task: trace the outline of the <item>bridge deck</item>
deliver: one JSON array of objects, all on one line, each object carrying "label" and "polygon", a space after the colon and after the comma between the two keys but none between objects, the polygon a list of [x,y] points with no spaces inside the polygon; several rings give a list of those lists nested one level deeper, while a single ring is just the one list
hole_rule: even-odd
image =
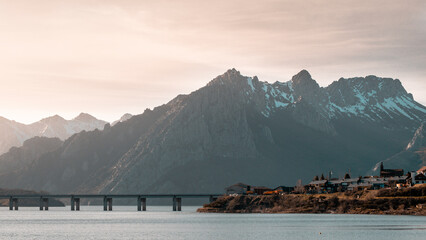
[{"label": "bridge deck", "polygon": [[169,198],[199,198],[218,197],[224,194],[34,194],[30,195],[20,194],[11,194],[9,195],[0,195],[0,199],[19,198],[19,199],[30,198],[73,198],[71,197],[78,198],[105,198],[103,197],[112,198]]},{"label": "bridge deck", "polygon": [[137,200],[137,211],[146,211],[146,198],[172,198],[173,202],[173,211],[181,211],[182,202],[182,198],[208,198],[212,201],[223,194],[25,194],[18,194],[16,195],[0,195],[0,199],[9,199],[9,210],[18,210],[19,204],[19,199],[39,199],[40,203],[39,207],[42,212],[43,209],[48,211],[49,205],[49,198],[69,198],[71,203],[71,211],[80,211],[80,199],[89,198],[94,198],[103,199],[103,207],[104,211],[112,211],[112,198],[130,199],[132,198]]}]

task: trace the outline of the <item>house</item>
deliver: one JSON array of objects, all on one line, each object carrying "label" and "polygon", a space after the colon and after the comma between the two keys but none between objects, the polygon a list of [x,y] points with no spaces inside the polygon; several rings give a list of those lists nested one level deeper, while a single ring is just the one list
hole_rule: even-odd
[{"label": "house", "polygon": [[406,184],[409,186],[412,186],[418,184],[422,184],[426,183],[426,166],[423,167],[416,171],[412,171],[407,174]]},{"label": "house", "polygon": [[388,186],[388,182],[385,180],[376,180],[378,181],[373,181],[372,184],[372,188],[375,190],[387,187]]},{"label": "house", "polygon": [[418,171],[417,169],[417,174],[422,174],[420,173],[426,174],[426,166],[421,167]]},{"label": "house", "polygon": [[341,191],[342,187],[341,186],[343,180],[339,179],[331,179],[326,183],[325,188],[326,192],[331,193],[332,193],[336,192]]},{"label": "house", "polygon": [[383,162],[381,162],[380,169],[380,177],[386,177],[403,176],[404,174],[404,170],[402,169],[384,169]]},{"label": "house", "polygon": [[341,190],[344,191],[349,190],[349,185],[351,185],[358,184],[360,180],[359,178],[345,178],[345,180],[344,178],[340,184],[341,186]]},{"label": "house", "polygon": [[247,194],[248,191],[252,191],[252,187],[249,185],[242,183],[237,183],[235,184],[230,186],[226,188],[225,187],[225,191],[227,195],[236,194]]},{"label": "house", "polygon": [[363,183],[369,184],[371,185],[371,189],[375,189],[375,190],[387,187],[388,185],[389,187],[388,179],[387,179],[383,177],[378,177],[374,176],[376,177],[365,177],[360,179],[360,182]]},{"label": "house", "polygon": [[311,181],[306,187],[307,192],[310,193],[322,193],[326,191],[326,185],[328,181],[329,180],[313,180],[315,181]]},{"label": "house", "polygon": [[426,182],[426,176],[423,173],[415,175],[413,183],[413,185],[420,184],[425,184]]},{"label": "house", "polygon": [[355,191],[360,190],[371,189],[373,184],[369,183],[364,182],[366,183],[358,182],[360,183],[356,183],[348,185],[348,186],[347,190],[350,191]]},{"label": "house", "polygon": [[272,191],[272,189],[262,186],[258,187],[254,187],[253,190],[254,194],[261,195],[265,194],[263,193],[267,191]]},{"label": "house", "polygon": [[404,186],[405,186],[408,176],[406,175],[402,176],[396,176],[387,178],[387,181],[389,186],[394,188],[395,187],[400,188]]},{"label": "house", "polygon": [[274,191],[278,191],[284,193],[290,193],[294,191],[294,187],[280,186],[278,188],[277,186],[274,190]]}]

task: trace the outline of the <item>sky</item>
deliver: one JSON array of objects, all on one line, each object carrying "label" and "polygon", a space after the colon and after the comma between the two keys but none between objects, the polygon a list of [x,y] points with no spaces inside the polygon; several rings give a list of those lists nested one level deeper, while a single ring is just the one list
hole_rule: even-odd
[{"label": "sky", "polygon": [[125,113],[139,114],[145,110],[166,103],[179,94],[187,94],[204,86],[212,79],[233,67],[246,76],[258,76],[261,81],[287,81],[301,70],[306,69],[323,88],[341,77],[353,77],[373,75],[400,79],[407,91],[413,94],[416,101],[426,106],[426,1],[339,1],[285,1],[217,0],[213,1],[183,0],[176,1],[108,0],[36,1],[0,0],[0,116],[20,122],[29,123],[57,114],[70,119],[85,111],[100,119],[114,121]]}]

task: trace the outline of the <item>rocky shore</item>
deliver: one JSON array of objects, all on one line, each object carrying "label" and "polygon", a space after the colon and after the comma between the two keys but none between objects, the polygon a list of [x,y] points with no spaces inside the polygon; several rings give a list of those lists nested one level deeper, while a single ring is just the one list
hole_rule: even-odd
[{"label": "rocky shore", "polygon": [[198,212],[217,213],[324,213],[347,214],[379,214],[402,215],[419,215],[426,216],[426,186],[403,189],[387,189],[327,194],[312,194],[314,195],[302,194],[268,195],[250,195],[224,196],[209,204],[206,204],[201,208],[197,210]]}]

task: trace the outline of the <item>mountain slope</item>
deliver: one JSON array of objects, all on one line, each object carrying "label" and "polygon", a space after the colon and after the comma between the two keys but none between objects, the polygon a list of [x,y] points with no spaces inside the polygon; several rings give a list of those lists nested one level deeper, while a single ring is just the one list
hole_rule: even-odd
[{"label": "mountain slope", "polygon": [[[107,177],[107,170],[114,166],[117,160],[130,149],[137,140],[152,124],[164,111],[162,107],[158,107],[155,113],[151,110],[147,110],[142,114],[134,117],[122,123],[117,123],[113,128],[107,123],[103,131],[96,130],[89,132],[84,131],[73,135],[61,144],[58,148],[53,151],[46,152],[39,157],[32,159],[32,163],[25,168],[9,170],[10,174],[4,174],[0,175],[0,183],[11,188],[17,188],[39,190],[48,190],[54,193],[81,192],[93,192],[93,188],[92,183],[97,183]],[[19,156],[7,153],[0,157],[0,161],[6,161],[11,162],[20,161]]]},{"label": "mountain slope", "polygon": [[76,133],[83,131],[90,131],[96,129],[102,130],[104,126],[107,122],[97,119],[90,115],[82,112],[79,116],[71,120],[67,120],[57,115],[43,119],[37,122],[27,125],[23,124],[0,117],[0,154],[7,152],[12,147],[21,147],[25,140],[29,139],[36,136],[53,138],[57,138],[64,140]]},{"label": "mountain slope", "polygon": [[120,122],[123,122],[129,120],[132,116],[133,118],[133,115],[128,113],[125,114],[119,119],[111,123],[111,126],[113,126]]},{"label": "mountain slope", "polygon": [[[426,165],[426,141],[423,139],[426,135],[426,128],[425,123],[422,123],[415,133],[411,140],[408,144],[404,150],[384,160],[383,162],[386,168],[402,168],[408,171],[415,171]],[[370,175],[376,175],[380,174],[380,165],[382,161],[380,161],[367,173]]]},{"label": "mountain slope", "polygon": [[0,156],[0,175],[6,174],[10,174],[10,171],[15,171],[21,169],[27,169],[33,162],[46,153],[51,152],[57,149],[61,146],[63,142],[57,138],[35,137],[25,141],[22,147],[13,147],[6,153]]},{"label": "mountain slope", "polygon": [[17,174],[0,176],[0,183],[10,184],[15,187],[54,192],[101,192],[130,193],[141,192],[158,193],[221,192],[225,186],[241,181],[257,185],[293,185],[298,178],[306,181],[322,172],[332,171],[341,176],[349,169],[355,175],[363,173],[379,160],[395,155],[406,147],[416,129],[426,118],[426,108],[414,101],[413,97],[405,91],[399,80],[370,76],[363,78],[341,79],[324,88],[319,86],[304,69],[287,82],[268,83],[259,81],[258,77],[246,77],[232,69],[210,81],[205,87],[186,95],[180,95],[166,104],[111,126],[107,125],[103,131],[81,132],[66,140],[60,148],[39,157],[30,170],[19,169]]},{"label": "mountain slope", "polygon": [[[405,144],[397,138],[408,139],[413,128],[425,117],[426,109],[415,102],[404,90],[398,80],[392,80],[370,77],[354,80],[349,78],[348,83],[357,81],[356,87],[350,87],[352,91],[344,96],[334,92],[348,91],[347,86],[337,87],[333,84],[326,88],[320,88],[306,71],[299,72],[290,82],[269,84],[260,81],[256,78],[246,78],[233,69],[211,81],[205,88],[167,103],[174,108],[149,134],[140,138],[138,142],[118,163],[116,168],[112,169],[111,178],[101,186],[104,191],[121,192],[143,190],[151,192],[166,192],[171,189],[183,191],[204,191],[219,190],[235,181],[245,181],[258,184],[273,184],[279,182],[292,185],[290,179],[309,178],[319,170],[326,171],[331,168],[342,174],[350,167],[354,173],[361,172],[378,159],[394,154]],[[393,95],[386,95],[387,89],[394,89]],[[372,80],[376,86],[367,86]],[[400,99],[405,99],[405,103],[399,103]],[[369,107],[375,104],[380,107],[375,108]],[[378,93],[368,94],[374,91]]]}]

